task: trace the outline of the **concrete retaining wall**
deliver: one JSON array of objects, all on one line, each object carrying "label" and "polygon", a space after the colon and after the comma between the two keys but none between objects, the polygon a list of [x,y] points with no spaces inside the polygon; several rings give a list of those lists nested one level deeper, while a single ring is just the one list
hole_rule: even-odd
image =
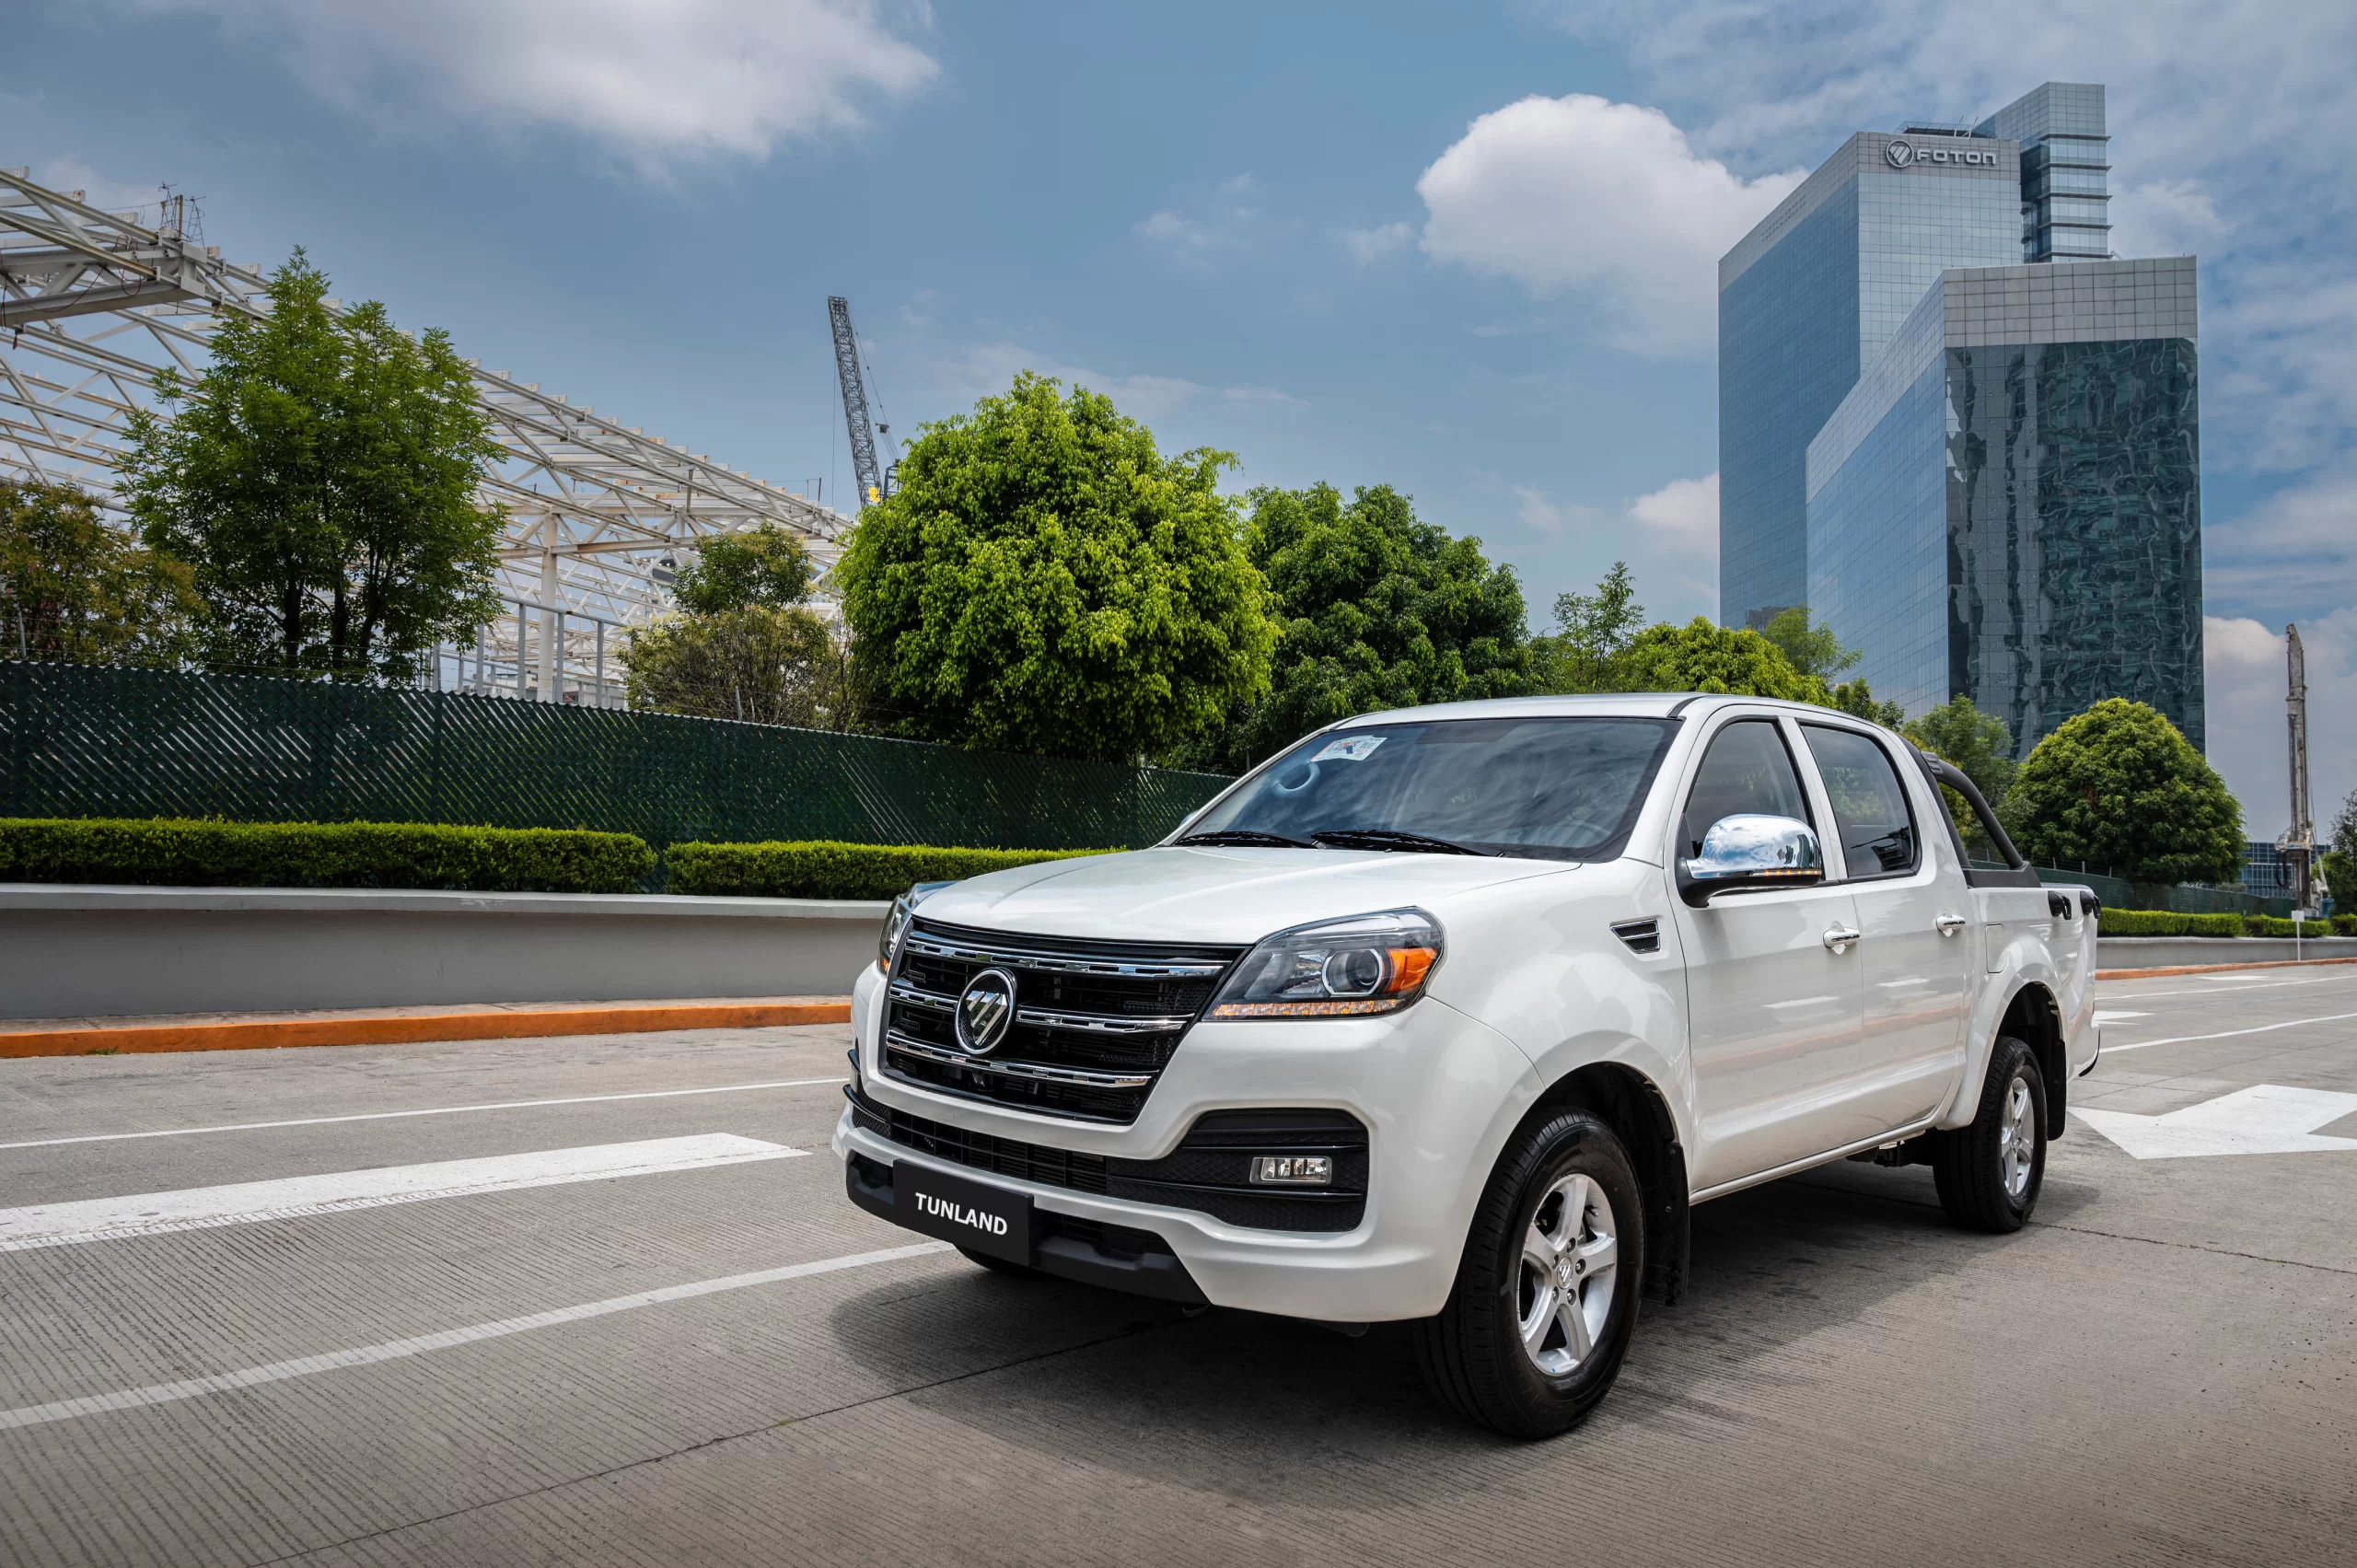
[{"label": "concrete retaining wall", "polygon": [[874,953],[887,902],[622,895],[507,894],[0,884],[0,1018],[41,1018],[513,1002],[609,1001],[844,994]]},{"label": "concrete retaining wall", "polygon": [[[2292,961],[2295,958],[2295,941],[2291,938],[2109,937],[2098,935],[2097,967],[2101,970],[2165,968],[2171,967]],[[2297,943],[2297,958],[2306,960],[2349,958],[2357,958],[2357,938],[2307,938]]]}]

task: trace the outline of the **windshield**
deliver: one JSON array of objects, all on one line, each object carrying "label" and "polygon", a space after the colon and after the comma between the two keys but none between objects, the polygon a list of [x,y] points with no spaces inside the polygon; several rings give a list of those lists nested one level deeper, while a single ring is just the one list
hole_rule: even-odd
[{"label": "windshield", "polygon": [[1626,717],[1507,717],[1389,724],[1326,732],[1273,761],[1180,835],[1180,842],[1220,834],[1340,847],[1422,849],[1577,860],[1618,855],[1676,725],[1674,720]]}]

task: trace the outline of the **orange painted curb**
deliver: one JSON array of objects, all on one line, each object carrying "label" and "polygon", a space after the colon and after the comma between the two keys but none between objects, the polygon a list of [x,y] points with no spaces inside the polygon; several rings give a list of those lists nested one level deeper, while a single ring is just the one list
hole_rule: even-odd
[{"label": "orange painted curb", "polygon": [[0,1058],[432,1042],[683,1029],[725,1028],[848,1023],[849,998],[813,997],[721,1003],[574,1005],[427,1014],[393,1012],[325,1016],[0,1031]]},{"label": "orange painted curb", "polygon": [[2150,978],[2282,967],[2312,967],[2323,965],[2357,963],[2357,956],[2328,958],[2251,961],[2237,963],[2124,970],[2098,970],[2094,976],[2097,981]]}]

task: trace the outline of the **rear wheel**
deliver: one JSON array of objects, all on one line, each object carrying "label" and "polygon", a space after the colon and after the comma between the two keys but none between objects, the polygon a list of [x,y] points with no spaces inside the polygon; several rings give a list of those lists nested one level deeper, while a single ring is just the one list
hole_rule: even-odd
[{"label": "rear wheel", "polygon": [[1632,1330],[1644,1262],[1643,1213],[1640,1190],[1625,1148],[1608,1127],[1585,1111],[1565,1110],[1519,1132],[1502,1156],[1474,1215],[1455,1287],[1444,1312],[1417,1325],[1419,1361],[1433,1392],[1465,1418],[1509,1435],[1529,1438],[1550,1436],[1575,1425],[1603,1397],[1617,1376]]},{"label": "rear wheel", "polygon": [[1963,1226],[1996,1233],[2019,1230],[2035,1207],[2041,1187],[2047,1143],[2045,1086],[2034,1054],[2026,1041],[2001,1036],[1994,1046],[1976,1119],[1967,1127],[1933,1134],[1932,1160],[1938,1196],[1949,1217]]}]

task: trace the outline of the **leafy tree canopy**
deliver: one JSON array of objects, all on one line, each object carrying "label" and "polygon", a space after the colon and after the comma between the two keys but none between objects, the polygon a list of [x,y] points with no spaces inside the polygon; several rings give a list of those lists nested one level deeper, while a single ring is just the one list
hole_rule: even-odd
[{"label": "leafy tree canopy", "polygon": [[1862,658],[1862,650],[1843,648],[1831,628],[1823,622],[1812,622],[1807,605],[1787,607],[1770,621],[1761,634],[1782,652],[1794,669],[1805,676],[1829,678],[1852,668]]},{"label": "leafy tree canopy", "polygon": [[835,572],[859,662],[872,671],[877,712],[899,733],[982,748],[1126,761],[1164,753],[1217,723],[1231,704],[1264,691],[1275,633],[1266,586],[1243,548],[1234,504],[1214,488],[1232,455],[1202,448],[1165,459],[1146,427],[1121,415],[1107,397],[1024,372],[1004,394],[983,398],[972,412],[924,426],[901,459],[895,493],[864,511]]},{"label": "leafy tree canopy", "polygon": [[2008,793],[2003,820],[2018,847],[2036,864],[2101,870],[2141,883],[2230,882],[2236,878],[2246,842],[2239,805],[2210,765],[2161,713],[2141,703],[2113,697],[2097,703],[2044,737],[2018,768]]},{"label": "leafy tree canopy", "polygon": [[1753,630],[1723,628],[1699,616],[1686,625],[1655,624],[1634,638],[1619,662],[1620,690],[1744,694],[1832,705],[1831,695],[1821,678],[1797,670],[1779,647]]},{"label": "leafy tree canopy", "polygon": [[705,615],[669,614],[630,632],[621,651],[631,704],[635,709],[810,728],[847,728],[851,720],[847,660],[822,619],[802,606],[753,603]]},{"label": "leafy tree canopy", "polygon": [[1616,562],[1592,594],[1562,593],[1555,599],[1555,633],[1533,638],[1534,679],[1538,689],[1557,693],[1585,693],[1626,690],[1620,681],[1620,662],[1645,624],[1645,610],[1635,601],[1631,575],[1625,561]]},{"label": "leafy tree canopy", "polygon": [[671,591],[680,609],[691,614],[712,615],[756,605],[781,607],[800,604],[810,595],[815,569],[802,538],[769,521],[747,530],[703,540],[692,561],[679,572]]},{"label": "leafy tree canopy", "polygon": [[2357,906],[2357,791],[2352,791],[2343,803],[2329,829],[2329,846],[2320,857],[2321,870],[2338,912],[2346,913]]},{"label": "leafy tree canopy", "polygon": [[1862,676],[1832,688],[1829,705],[1839,710],[1894,729],[1901,727],[1906,721],[1904,708],[1900,703],[1875,699],[1868,683]]},{"label": "leafy tree canopy", "polygon": [[30,659],[91,661],[127,657],[174,663],[186,651],[190,621],[201,610],[187,564],[142,548],[136,539],[105,523],[92,496],[72,485],[0,481],[0,654]]},{"label": "leafy tree canopy", "polygon": [[497,613],[493,577],[501,517],[476,503],[478,476],[502,456],[473,398],[470,375],[441,331],[406,336],[374,302],[338,316],[326,304],[327,279],[298,252],[271,277],[266,315],[226,314],[213,340],[211,364],[192,380],[167,370],[156,382],[168,418],[134,412],[122,464],[128,506],[151,549],[189,562],[206,612],[201,628],[207,662],[357,679],[406,680],[440,639],[465,635]]},{"label": "leafy tree canopy", "polygon": [[1511,568],[1488,562],[1477,538],[1457,538],[1415,516],[1411,499],[1387,485],[1357,488],[1347,502],[1332,485],[1320,483],[1302,490],[1254,490],[1246,546],[1275,593],[1282,627],[1270,691],[1262,700],[1237,706],[1224,727],[1176,759],[1239,772],[1318,727],[1357,713],[1518,693],[1527,689],[1531,665],[1521,591]]},{"label": "leafy tree canopy", "polygon": [[[1990,805],[2002,813],[2017,769],[2011,734],[2002,718],[1980,712],[1967,695],[1958,693],[1945,705],[1932,709],[1904,726],[1904,733],[1914,745],[1956,767],[1972,781]],[[1956,793],[1944,790],[1952,817],[1972,854],[1992,858],[1996,852],[1968,805]]]}]

